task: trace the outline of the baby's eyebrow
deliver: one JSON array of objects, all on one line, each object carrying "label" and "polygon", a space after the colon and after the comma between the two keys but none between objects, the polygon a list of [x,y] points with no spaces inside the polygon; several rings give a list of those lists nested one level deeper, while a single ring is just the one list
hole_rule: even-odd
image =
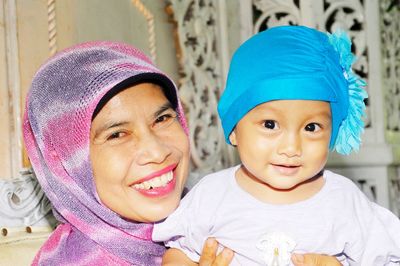
[{"label": "baby's eyebrow", "polygon": [[318,112],[320,113],[313,114],[313,116],[318,117],[323,117],[329,119],[331,119],[331,113],[329,112]]}]

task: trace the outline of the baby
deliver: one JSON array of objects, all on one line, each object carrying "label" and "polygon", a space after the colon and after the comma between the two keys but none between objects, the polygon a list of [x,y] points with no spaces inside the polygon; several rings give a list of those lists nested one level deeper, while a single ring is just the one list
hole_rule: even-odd
[{"label": "baby", "polygon": [[[198,261],[204,239],[210,236],[214,237],[224,246],[233,250],[235,255],[231,265],[291,265],[291,254],[313,252],[334,256],[345,265],[400,265],[400,220],[389,211],[368,200],[352,181],[347,178],[324,169],[331,149],[343,154],[358,150],[363,129],[364,101],[367,95],[363,88],[366,84],[352,72],[351,68],[354,58],[350,51],[351,43],[347,35],[340,31],[331,35],[303,26],[282,26],[269,29],[252,37],[238,48],[233,57],[230,67],[226,88],[219,102],[218,109],[227,142],[237,148],[242,164],[204,177],[186,196],[177,210],[162,223],[156,225],[153,232],[153,240],[163,241],[171,248],[163,257],[171,259],[173,253],[176,260]],[[177,249],[181,250],[187,256],[177,256]]]}]

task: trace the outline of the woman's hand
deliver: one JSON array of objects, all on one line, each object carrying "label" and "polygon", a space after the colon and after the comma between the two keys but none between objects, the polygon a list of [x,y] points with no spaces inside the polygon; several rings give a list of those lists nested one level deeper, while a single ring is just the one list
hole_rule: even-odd
[{"label": "woman's hand", "polygon": [[224,248],[218,255],[217,252],[218,248],[218,244],[216,240],[213,238],[208,238],[204,244],[201,256],[199,263],[199,266],[224,266],[229,265],[233,257],[233,251],[227,248]]},{"label": "woman's hand", "polygon": [[296,266],[342,266],[342,265],[336,258],[336,257],[326,255],[316,254],[293,254],[291,259],[292,259],[293,264]]},{"label": "woman's hand", "polygon": [[233,251],[227,248],[224,248],[223,251],[218,254],[217,255],[218,245],[217,241],[213,238],[208,238],[205,243],[203,247],[202,253],[198,264],[189,259],[181,250],[173,248],[168,249],[164,254],[162,262],[162,266],[194,266],[198,265],[203,266],[225,266],[229,265],[233,257]]}]

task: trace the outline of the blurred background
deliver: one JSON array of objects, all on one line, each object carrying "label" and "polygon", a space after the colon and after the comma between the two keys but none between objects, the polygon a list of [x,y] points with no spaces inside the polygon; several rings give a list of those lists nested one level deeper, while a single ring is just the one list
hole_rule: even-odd
[{"label": "blurred background", "polygon": [[[24,108],[24,101],[32,77],[39,66],[54,53],[73,44],[91,40],[114,40],[133,44],[150,56],[158,66],[174,79],[179,89],[190,127],[192,170],[189,182],[190,187],[204,174],[236,164],[238,160],[234,150],[225,143],[215,107],[223,89],[230,58],[234,50],[246,39],[256,33],[278,25],[304,25],[331,32],[339,28],[347,30],[353,42],[352,50],[358,58],[353,70],[368,82],[367,116],[362,148],[358,153],[348,157],[332,154],[329,159],[328,167],[351,178],[371,199],[392,210],[396,215],[400,215],[400,81],[400,0],[394,0],[0,0],[0,230],[0,244],[12,246],[19,237],[31,239],[35,232],[47,233],[52,227],[50,206],[35,179],[24,151],[21,133],[21,120]],[[17,238],[10,238],[13,233]]]}]

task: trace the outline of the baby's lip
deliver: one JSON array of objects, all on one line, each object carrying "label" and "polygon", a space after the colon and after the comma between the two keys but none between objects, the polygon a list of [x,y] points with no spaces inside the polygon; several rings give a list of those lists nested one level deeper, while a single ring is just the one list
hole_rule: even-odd
[{"label": "baby's lip", "polygon": [[292,176],[297,174],[301,166],[302,165],[296,164],[272,164],[272,165],[277,172],[285,176]]},{"label": "baby's lip", "polygon": [[139,184],[152,179],[159,176],[163,175],[171,171],[175,170],[176,166],[177,168],[177,163],[174,163],[160,170],[154,172],[140,179],[133,182],[128,186],[131,186],[137,184]]},{"label": "baby's lip", "polygon": [[281,167],[294,168],[299,167],[302,165],[300,164],[294,164],[278,163],[272,163],[272,165]]}]

